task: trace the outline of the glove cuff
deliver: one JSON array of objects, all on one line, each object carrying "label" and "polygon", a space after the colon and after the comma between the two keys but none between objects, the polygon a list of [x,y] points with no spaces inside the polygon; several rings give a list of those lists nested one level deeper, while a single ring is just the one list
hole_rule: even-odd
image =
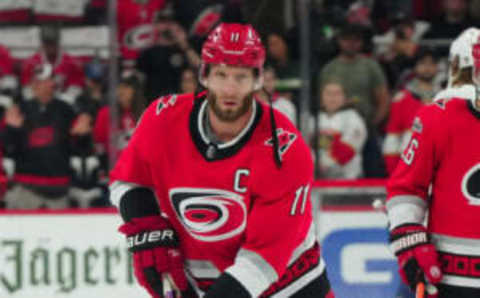
[{"label": "glove cuff", "polygon": [[405,251],[409,250],[422,245],[430,244],[429,236],[427,230],[423,225],[417,224],[406,224],[399,226],[392,230],[390,236],[390,245],[391,249],[394,253],[397,256]]},{"label": "glove cuff", "polygon": [[134,252],[161,246],[164,247],[178,247],[178,238],[176,232],[171,226],[167,219],[157,216],[151,216],[149,217],[135,218],[119,227],[119,231],[127,236],[127,246],[130,252]]}]

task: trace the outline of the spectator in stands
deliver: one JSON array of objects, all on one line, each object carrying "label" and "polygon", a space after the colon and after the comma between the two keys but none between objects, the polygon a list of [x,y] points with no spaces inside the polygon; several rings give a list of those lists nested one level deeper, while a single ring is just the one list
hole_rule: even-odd
[{"label": "spectator in stands", "polygon": [[324,84],[320,94],[320,102],[321,110],[310,122],[310,138],[313,150],[318,150],[315,154],[319,168],[319,173],[321,178],[334,179],[354,179],[363,177],[362,158],[362,150],[367,138],[367,130],[365,122],[360,115],[349,102],[342,86],[339,82],[333,81],[329,81]]},{"label": "spectator in stands", "polygon": [[[463,31],[469,27],[474,26],[475,24],[468,14],[468,6],[466,0],[443,0],[439,1],[443,7],[444,13],[439,17],[433,20],[429,31],[424,35],[424,39],[454,39]],[[449,44],[447,43],[441,48],[444,48],[446,54]]]},{"label": "spectator in stands", "polygon": [[131,69],[135,67],[135,61],[141,51],[151,46],[154,41],[154,25],[155,17],[166,8],[165,6],[166,0],[122,0],[117,2],[117,28],[118,39],[120,46],[120,50],[122,57],[122,67]]},{"label": "spectator in stands", "polygon": [[381,68],[377,62],[360,54],[363,43],[363,28],[356,25],[352,25],[346,24],[338,34],[338,41],[340,49],[339,55],[326,65],[322,69],[318,76],[318,90],[323,90],[323,85],[327,82],[333,79],[338,80],[343,87],[347,97],[366,120],[369,130],[367,143],[364,148],[364,156],[363,160],[365,173],[366,177],[381,177],[385,175],[383,161],[377,135],[379,127],[385,121],[388,114],[389,106],[389,95],[386,78]]},{"label": "spectator in stands", "polygon": [[399,80],[406,71],[413,67],[416,53],[418,48],[418,42],[414,39],[415,27],[414,21],[410,19],[404,18],[395,26],[394,33],[394,39],[388,51],[382,56],[381,61],[385,70],[391,86],[397,86]]},{"label": "spectator in stands", "polygon": [[359,26],[346,24],[338,34],[338,41],[340,49],[339,55],[326,65],[322,69],[318,76],[319,80],[318,84],[321,90],[324,83],[328,81],[332,78],[339,80],[344,88],[347,96],[365,117],[374,125],[380,125],[385,119],[388,113],[389,101],[389,97],[387,84],[385,76],[381,68],[376,61],[360,54],[363,44],[363,28]]},{"label": "spectator in stands", "polygon": [[16,170],[13,180],[15,184],[6,196],[6,207],[12,209],[23,209],[50,208],[55,209],[69,207],[67,193],[70,181],[70,173],[69,160],[72,147],[77,139],[89,133],[91,129],[91,117],[85,114],[75,117],[73,110],[70,106],[54,97],[54,67],[49,64],[40,64],[35,69],[32,84],[34,99],[23,103],[19,106],[14,106],[6,112],[5,121],[7,125],[4,144],[6,153],[14,159],[16,164]]},{"label": "spectator in stands", "polygon": [[105,91],[105,86],[106,66],[97,58],[93,58],[90,62],[86,64],[84,68],[85,82],[85,87],[81,95],[76,98],[75,102],[74,107],[77,112],[85,112],[91,115],[95,119],[98,111],[102,106],[106,104]]},{"label": "spectator in stands", "polygon": [[199,86],[195,69],[187,67],[182,71],[180,84],[179,93],[183,94],[186,93],[193,93],[197,90],[198,86]]},{"label": "spectator in stands", "polygon": [[[106,184],[107,168],[101,165],[104,158],[101,153],[97,155],[94,147],[93,136],[90,134],[83,138],[83,143],[82,150],[74,152],[70,160],[70,164],[73,171],[71,187],[69,191],[69,196],[79,207],[84,208],[96,206],[103,206],[107,205],[106,192]],[[86,87],[83,93],[76,99],[74,107],[77,113],[88,113],[94,120],[100,108],[106,104],[105,89],[104,85],[106,72],[106,66],[97,58],[95,58],[85,65],[84,72],[86,77],[85,82]]]},{"label": "spectator in stands", "polygon": [[[118,103],[116,109],[118,119],[117,128],[118,131],[115,137],[115,148],[110,148],[110,134],[111,130],[110,125],[110,106],[103,106],[98,112],[95,122],[93,133],[94,140],[99,154],[116,154],[126,147],[130,138],[141,115],[146,106],[141,81],[135,73],[122,78],[117,88],[117,95]],[[109,168],[105,163],[107,158],[103,158],[102,167]],[[113,151],[118,149],[118,152]]]},{"label": "spectator in stands", "polygon": [[157,36],[157,40],[155,45],[141,52],[137,60],[137,69],[146,76],[146,96],[149,102],[162,95],[176,92],[180,82],[181,72],[185,67],[197,68],[200,62],[200,58],[190,42],[184,29],[180,24],[173,19],[173,14],[165,13],[159,16],[156,24]]},{"label": "spectator in stands", "polygon": [[10,54],[9,49],[1,45],[0,46],[0,94],[8,95],[11,96],[15,96],[17,92],[18,84],[18,80],[14,72],[14,61]]},{"label": "spectator in stands", "polygon": [[440,88],[434,82],[434,78],[438,71],[437,64],[437,56],[432,50],[426,49],[420,49],[416,56],[414,72],[416,76],[407,84],[405,88],[396,94],[392,101],[391,110],[386,129],[386,136],[383,145],[383,153],[388,174],[391,174],[395,168],[400,156],[408,142],[411,135],[411,129],[415,115],[420,107],[431,102]]},{"label": "spectator in stands", "polygon": [[22,70],[21,79],[22,91],[24,99],[29,100],[33,98],[32,86],[31,86],[34,69],[39,65],[48,63],[53,66],[53,70],[55,87],[55,97],[68,103],[73,104],[74,100],[81,93],[84,82],[83,72],[77,60],[62,50],[60,46],[60,34],[59,27],[48,25],[41,27],[40,36],[42,45],[40,51],[35,54],[24,62]]},{"label": "spectator in stands", "polygon": [[283,113],[293,123],[297,126],[297,113],[296,108],[292,101],[286,96],[276,91],[276,86],[277,80],[276,76],[275,69],[270,66],[266,66],[264,70],[263,76],[264,84],[263,83],[264,89],[257,92],[257,98],[261,100],[267,104],[269,104],[268,100],[268,96],[270,96],[273,103],[273,107]]},{"label": "spectator in stands", "polygon": [[299,63],[292,59],[286,36],[278,32],[273,32],[268,34],[266,39],[267,45],[267,64],[272,66],[275,71],[277,79],[276,87],[283,92],[283,91],[300,89],[300,83],[301,85]]}]

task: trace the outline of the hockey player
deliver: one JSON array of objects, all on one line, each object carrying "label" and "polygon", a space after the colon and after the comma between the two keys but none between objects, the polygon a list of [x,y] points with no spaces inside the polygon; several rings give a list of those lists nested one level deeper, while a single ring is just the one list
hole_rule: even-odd
[{"label": "hockey player", "polygon": [[127,147],[122,153],[111,174],[111,201],[117,206],[124,222],[119,231],[126,235],[133,258],[134,271],[138,281],[154,297],[163,297],[168,284],[182,291],[182,297],[202,296],[207,297],[333,297],[313,229],[310,195],[313,167],[309,149],[296,128],[286,117],[254,99],[252,93],[262,87],[261,78],[266,51],[252,26],[223,23],[214,29],[203,46],[200,79],[207,92],[167,96],[154,101],[145,112]]},{"label": "hockey player", "polygon": [[473,59],[471,49],[468,45],[469,40],[478,35],[480,30],[474,27],[467,29],[454,40],[450,46],[449,59],[449,67],[448,84],[447,88],[439,92],[434,98],[434,100],[441,99],[446,99],[454,97],[472,99],[476,97],[476,89],[472,81],[472,75]]},{"label": "hockey player", "polygon": [[[402,280],[413,288],[417,282],[426,279],[427,283],[435,286],[427,286],[427,297],[449,298],[454,297],[480,297],[480,229],[478,223],[478,216],[480,209],[479,181],[480,177],[480,153],[475,145],[480,138],[480,101],[477,97],[464,99],[454,97],[447,100],[441,99],[420,109],[413,123],[412,129],[413,133],[397,167],[387,185],[387,207],[390,224],[390,235],[391,247],[398,259]],[[479,31],[464,40],[464,49],[470,49],[472,56],[472,80],[478,89],[480,85],[480,35]],[[428,211],[427,227],[423,225]]]}]

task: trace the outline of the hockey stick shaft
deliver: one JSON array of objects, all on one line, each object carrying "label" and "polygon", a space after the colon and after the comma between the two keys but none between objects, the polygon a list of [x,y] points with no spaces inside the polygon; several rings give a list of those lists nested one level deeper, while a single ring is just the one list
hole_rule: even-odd
[{"label": "hockey stick shaft", "polygon": [[414,297],[419,298],[424,298],[425,292],[425,284],[422,282],[418,282],[416,286],[416,296]]}]

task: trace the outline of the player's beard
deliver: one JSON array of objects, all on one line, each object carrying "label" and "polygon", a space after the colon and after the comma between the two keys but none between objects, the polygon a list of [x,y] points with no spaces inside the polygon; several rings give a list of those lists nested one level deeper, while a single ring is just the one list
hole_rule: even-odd
[{"label": "player's beard", "polygon": [[217,96],[213,92],[209,92],[207,99],[210,106],[215,116],[220,120],[224,122],[234,122],[247,113],[252,105],[253,99],[253,92],[250,93],[243,98],[241,106],[239,108],[235,109],[230,108],[226,109],[221,108],[217,101]]}]

